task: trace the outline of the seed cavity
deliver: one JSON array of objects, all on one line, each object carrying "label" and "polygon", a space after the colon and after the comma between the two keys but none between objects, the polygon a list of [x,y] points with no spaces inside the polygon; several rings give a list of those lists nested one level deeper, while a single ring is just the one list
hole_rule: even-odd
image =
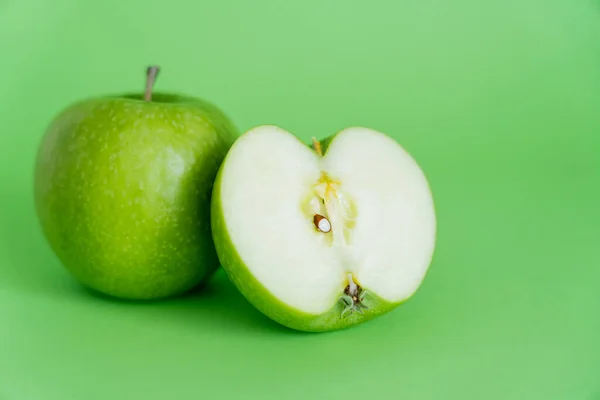
[{"label": "seed cavity", "polygon": [[331,224],[329,220],[325,217],[324,216],[319,214],[315,214],[313,220],[315,227],[320,231],[324,233],[327,233],[331,231]]}]

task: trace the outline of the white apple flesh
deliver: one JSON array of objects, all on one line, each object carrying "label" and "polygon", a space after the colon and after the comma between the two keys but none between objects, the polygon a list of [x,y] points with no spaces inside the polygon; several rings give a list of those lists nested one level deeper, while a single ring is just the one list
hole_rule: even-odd
[{"label": "white apple flesh", "polygon": [[431,262],[435,246],[436,220],[432,195],[424,173],[412,157],[394,140],[385,134],[366,128],[356,127],[348,128],[325,140],[322,149],[318,141],[312,149],[283,128],[265,125],[250,130],[238,138],[224,160],[215,183],[212,201],[212,227],[214,240],[223,268],[240,291],[256,308],[275,321],[290,328],[305,331],[329,331],[360,323],[387,312],[411,297],[421,285]]}]

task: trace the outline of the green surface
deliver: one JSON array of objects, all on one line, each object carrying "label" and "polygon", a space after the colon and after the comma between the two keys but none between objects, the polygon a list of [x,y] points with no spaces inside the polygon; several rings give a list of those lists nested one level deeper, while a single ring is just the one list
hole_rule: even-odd
[{"label": "green surface", "polygon": [[[227,0],[220,2],[106,0],[102,2],[0,0],[0,399],[64,400],[201,398],[320,399],[460,399],[597,400],[600,396],[600,87],[600,5],[597,0],[419,1],[255,1]],[[438,245],[431,270],[416,297],[391,313],[351,329],[327,334],[296,333],[279,327],[246,303],[220,271],[204,293],[162,303],[141,304],[110,301],[85,292],[63,271],[41,235],[34,215],[32,181],[35,150],[47,123],[67,104],[84,97],[142,89],[144,68],[152,62],[163,66],[156,90],[180,91],[209,99],[228,112],[242,130],[268,122],[300,134],[306,143],[313,134],[321,138],[349,125],[365,125],[393,135],[415,156],[430,179],[439,217]]]}]

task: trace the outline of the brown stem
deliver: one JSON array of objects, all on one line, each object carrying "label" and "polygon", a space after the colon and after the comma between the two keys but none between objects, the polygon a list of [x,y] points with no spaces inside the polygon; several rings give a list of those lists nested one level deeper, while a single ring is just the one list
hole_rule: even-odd
[{"label": "brown stem", "polygon": [[147,68],[147,72],[146,87],[144,95],[144,100],[148,102],[152,100],[152,92],[154,84],[157,78],[157,76],[160,70],[160,66],[151,66]]}]

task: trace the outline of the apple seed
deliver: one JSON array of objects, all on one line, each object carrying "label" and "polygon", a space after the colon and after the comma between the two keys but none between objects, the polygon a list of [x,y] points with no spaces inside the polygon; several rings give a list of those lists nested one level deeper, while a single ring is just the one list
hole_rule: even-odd
[{"label": "apple seed", "polygon": [[331,231],[331,224],[329,220],[325,217],[319,214],[315,214],[313,220],[313,221],[315,225],[318,230],[324,233],[327,233]]}]

